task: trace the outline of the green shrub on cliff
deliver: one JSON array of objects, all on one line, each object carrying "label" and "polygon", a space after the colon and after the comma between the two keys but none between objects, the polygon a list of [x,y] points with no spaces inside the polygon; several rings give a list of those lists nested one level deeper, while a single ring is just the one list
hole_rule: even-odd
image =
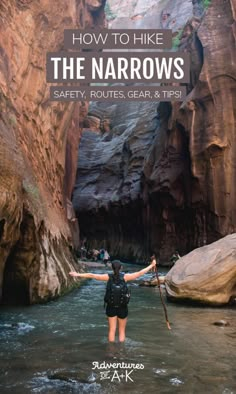
[{"label": "green shrub on cliff", "polygon": [[204,8],[208,8],[211,3],[211,0],[203,0],[203,4]]},{"label": "green shrub on cliff", "polygon": [[175,37],[173,37],[172,42],[172,48],[177,49],[180,43],[181,38],[183,31],[183,29],[181,29],[181,31],[180,29]]},{"label": "green shrub on cliff", "polygon": [[17,125],[17,121],[15,115],[14,114],[10,114],[9,119],[10,124],[14,127]]},{"label": "green shrub on cliff", "polygon": [[39,200],[39,191],[38,187],[34,185],[30,182],[26,180],[23,180],[23,190],[27,193],[32,197],[37,200]]},{"label": "green shrub on cliff", "polygon": [[106,18],[108,21],[114,19],[115,17],[115,15],[112,11],[110,6],[108,2],[106,2],[105,9]]}]

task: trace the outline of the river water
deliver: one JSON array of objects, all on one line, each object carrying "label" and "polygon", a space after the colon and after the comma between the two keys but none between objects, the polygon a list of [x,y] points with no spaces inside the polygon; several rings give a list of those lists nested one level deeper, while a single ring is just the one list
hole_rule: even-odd
[{"label": "river water", "polygon": [[[107,323],[103,306],[103,299],[106,283],[88,279],[80,288],[57,300],[46,304],[27,307],[1,307],[0,323],[0,393],[26,394],[31,393],[99,393],[104,394],[129,392],[138,394],[147,393],[225,394],[236,393],[236,309],[181,306],[168,303],[167,307],[172,330],[167,329],[159,296],[158,288],[150,288],[138,287],[138,280],[131,284],[131,296],[127,329],[127,341],[123,344],[109,344],[107,340]],[[230,325],[226,327],[216,326],[212,323],[222,319],[227,320]],[[92,272],[104,272],[104,269],[97,269]],[[101,369],[93,368],[98,365],[93,363],[98,363]],[[147,273],[146,278],[151,276]]]}]

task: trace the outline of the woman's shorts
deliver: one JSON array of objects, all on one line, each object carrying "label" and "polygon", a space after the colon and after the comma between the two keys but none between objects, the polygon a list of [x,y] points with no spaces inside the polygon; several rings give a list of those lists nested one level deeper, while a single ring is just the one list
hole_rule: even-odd
[{"label": "woman's shorts", "polygon": [[128,307],[126,306],[119,307],[115,307],[108,305],[107,304],[106,311],[106,315],[109,317],[114,317],[116,316],[121,319],[125,319],[128,315]]}]

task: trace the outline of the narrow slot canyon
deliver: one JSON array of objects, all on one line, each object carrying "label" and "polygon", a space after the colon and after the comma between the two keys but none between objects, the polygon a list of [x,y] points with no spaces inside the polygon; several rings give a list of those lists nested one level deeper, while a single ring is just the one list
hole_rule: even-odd
[{"label": "narrow slot canyon", "polygon": [[[154,252],[162,265],[169,264],[172,254],[177,249],[182,257],[197,248],[210,244],[236,232],[235,186],[235,69],[233,65],[235,60],[234,7],[233,2],[216,0],[213,7],[200,0],[167,2],[149,0],[145,6],[138,1],[128,5],[122,0],[106,1],[59,1],[60,18],[56,5],[38,4],[28,1],[16,1],[11,14],[7,12],[8,0],[3,0],[0,8],[1,32],[4,39],[1,46],[0,123],[0,153],[1,161],[0,184],[0,282],[2,303],[20,300],[28,304],[46,301],[57,297],[75,287],[75,282],[68,274],[72,269],[82,269],[75,257],[85,238],[89,249],[107,248],[112,258],[144,264]],[[171,28],[173,36],[172,50],[190,53],[190,82],[187,86],[187,98],[182,102],[71,102],[67,103],[49,102],[43,66],[46,52],[61,49],[64,29],[71,26],[78,28],[109,28],[156,29]],[[14,57],[9,42],[15,39],[16,28],[23,32],[16,43]],[[211,40],[210,25],[214,25],[215,40]],[[33,45],[28,43],[35,37]],[[224,61],[231,57],[231,62]]]},{"label": "narrow slot canyon", "polygon": [[[235,394],[236,276],[236,0],[0,0],[0,335],[0,394],[56,393],[137,394]],[[136,42],[137,37],[156,41],[158,36],[163,37],[163,45]],[[126,36],[127,44],[115,42],[113,29]],[[182,64],[183,79],[176,78],[175,58]],[[103,62],[104,68],[94,70],[92,59]],[[105,101],[93,97],[98,93]],[[138,74],[146,76],[140,82]],[[156,79],[152,81],[153,67]]]}]

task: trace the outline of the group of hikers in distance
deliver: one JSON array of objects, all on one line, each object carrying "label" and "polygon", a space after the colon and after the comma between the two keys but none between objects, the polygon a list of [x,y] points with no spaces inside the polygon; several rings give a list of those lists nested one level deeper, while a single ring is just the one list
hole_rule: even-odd
[{"label": "group of hikers in distance", "polygon": [[125,342],[125,336],[128,312],[128,305],[130,298],[130,292],[127,283],[140,277],[150,271],[156,269],[156,259],[154,254],[150,259],[151,261],[148,266],[137,272],[131,273],[125,273],[121,272],[122,264],[116,260],[112,262],[113,273],[98,274],[92,273],[86,273],[70,272],[70,275],[74,277],[93,279],[107,282],[106,293],[104,298],[104,302],[106,305],[106,313],[108,320],[108,342],[114,342],[115,340],[117,325],[118,324],[119,342]]},{"label": "group of hikers in distance", "polygon": [[90,259],[96,262],[96,261],[101,260],[107,267],[107,264],[110,260],[110,256],[107,250],[103,248],[102,248],[99,250],[95,249],[89,250],[86,248],[86,239],[84,239],[81,244],[81,246],[77,255],[82,259]]}]

